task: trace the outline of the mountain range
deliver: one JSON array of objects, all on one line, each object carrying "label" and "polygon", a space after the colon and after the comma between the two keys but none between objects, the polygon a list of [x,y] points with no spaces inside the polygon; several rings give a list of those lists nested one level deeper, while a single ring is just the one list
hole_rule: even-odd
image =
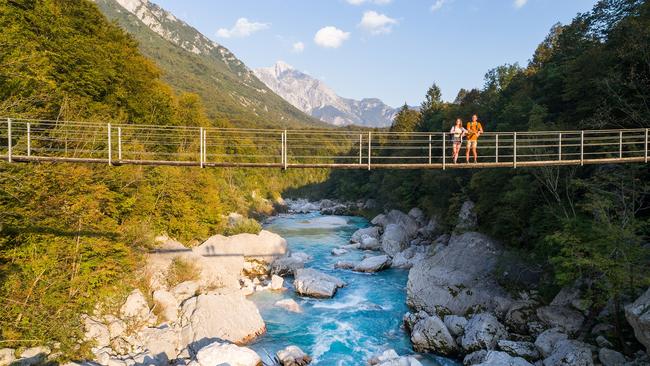
[{"label": "mountain range", "polygon": [[141,52],[156,63],[162,72],[162,78],[178,92],[191,92],[200,96],[210,118],[220,126],[285,128],[314,127],[327,127],[325,123],[304,113],[280,97],[259,80],[251,70],[228,49],[206,37],[197,30],[159,6],[147,0],[94,0],[106,17],[114,21],[130,34],[138,43]]},{"label": "mountain range", "polygon": [[371,98],[356,100],[341,97],[331,88],[323,82],[307,74],[296,69],[284,62],[279,61],[273,66],[254,70],[255,75],[272,90],[297,108],[308,114],[325,122],[338,126],[353,125],[369,127],[389,127],[399,109],[389,107],[379,99]]}]

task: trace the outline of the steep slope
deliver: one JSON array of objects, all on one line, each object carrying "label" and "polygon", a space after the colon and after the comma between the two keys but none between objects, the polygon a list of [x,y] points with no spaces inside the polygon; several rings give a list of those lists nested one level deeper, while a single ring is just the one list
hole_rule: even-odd
[{"label": "steep slope", "polygon": [[356,125],[370,127],[386,127],[390,126],[398,110],[388,106],[378,99],[370,98],[359,101],[338,96],[335,91],[321,81],[295,69],[282,61],[278,61],[273,67],[254,69],[255,75],[272,90],[296,107],[305,112],[328,123],[339,126],[346,125]]},{"label": "steep slope", "polygon": [[315,119],[309,117],[279,97],[256,78],[249,68],[226,48],[212,41],[192,27],[157,5],[147,0],[94,0],[107,17],[115,21],[138,41],[143,54],[154,60],[163,71],[162,79],[179,91],[196,93],[202,98],[210,118],[219,120],[222,125],[241,127],[288,127],[325,126]]}]

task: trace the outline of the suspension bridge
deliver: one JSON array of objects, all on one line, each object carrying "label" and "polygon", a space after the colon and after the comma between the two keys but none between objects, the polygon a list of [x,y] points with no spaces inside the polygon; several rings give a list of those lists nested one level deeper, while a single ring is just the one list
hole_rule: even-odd
[{"label": "suspension bridge", "polygon": [[225,128],[178,126],[167,126],[17,119],[0,119],[0,159],[10,162],[58,162],[108,164],[114,166],[131,165],[208,167],[307,168],[360,169],[437,169],[564,166],[571,165],[634,163],[648,163],[649,149],[649,129],[511,132],[487,132],[481,136],[478,146],[479,158],[478,163],[466,163],[464,143],[457,164],[453,163],[452,155],[453,143],[449,133],[395,132],[380,131],[328,130],[231,129]]}]

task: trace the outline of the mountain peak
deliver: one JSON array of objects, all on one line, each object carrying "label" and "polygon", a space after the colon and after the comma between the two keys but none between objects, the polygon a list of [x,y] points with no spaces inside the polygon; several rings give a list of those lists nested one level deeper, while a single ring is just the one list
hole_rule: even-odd
[{"label": "mountain peak", "polygon": [[278,60],[274,66],[276,75],[279,75],[287,71],[294,71],[295,69],[293,66],[281,60]]},{"label": "mountain peak", "polygon": [[256,76],[277,94],[299,109],[323,121],[337,126],[348,125],[355,125],[373,127],[386,127],[391,125],[397,111],[376,98],[369,98],[359,101],[341,97],[333,90],[323,82],[297,69],[283,61],[279,61],[273,66],[253,70]]}]

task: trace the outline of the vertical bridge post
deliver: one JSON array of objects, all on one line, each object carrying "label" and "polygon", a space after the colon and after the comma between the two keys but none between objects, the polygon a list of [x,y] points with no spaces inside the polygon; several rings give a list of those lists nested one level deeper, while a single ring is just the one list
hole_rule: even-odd
[{"label": "vertical bridge post", "polygon": [[432,163],[432,136],[433,135],[429,134],[428,139],[428,164],[431,165]]},{"label": "vertical bridge post", "polygon": [[27,125],[27,156],[30,157],[31,155],[31,123],[28,122]]},{"label": "vertical bridge post", "polygon": [[363,141],[363,134],[359,134],[359,163],[360,167],[362,165],[363,153],[363,145],[362,147]]},{"label": "vertical bridge post", "polygon": [[203,155],[204,144],[203,135],[203,127],[200,127],[199,129],[200,137],[199,135],[200,145],[200,150],[199,163],[201,168],[205,167],[204,166]]},{"label": "vertical bridge post", "polygon": [[288,156],[288,152],[289,152],[287,148],[287,130],[284,130],[284,170],[287,170],[287,168],[289,165],[289,163],[287,161],[289,160]]},{"label": "vertical bridge post", "polygon": [[648,130],[646,127],[645,132],[645,155],[643,155],[643,157],[646,163],[648,162]]},{"label": "vertical bridge post", "polygon": [[583,166],[584,166],[584,130],[581,131],[580,148],[580,165]]},{"label": "vertical bridge post", "polygon": [[621,131],[619,131],[619,159],[622,159],[623,157],[623,132]]},{"label": "vertical bridge post", "polygon": [[111,130],[111,125],[109,122],[107,125],[107,133],[108,153],[108,165],[111,166],[112,166],[112,149]]},{"label": "vertical bridge post", "polygon": [[367,166],[368,170],[371,170],[371,149],[372,143],[371,145],[372,137],[372,132],[369,131],[368,134],[368,162]]},{"label": "vertical bridge post", "polygon": [[203,157],[204,167],[207,162],[207,152],[208,148],[207,141],[207,129],[204,129],[203,136]]},{"label": "vertical bridge post", "polygon": [[7,154],[8,158],[8,162],[11,163],[12,161],[12,121],[11,119],[7,119],[8,136],[7,140],[8,144],[8,152]]},{"label": "vertical bridge post", "polygon": [[443,138],[443,142],[442,146],[443,150],[442,155],[442,164],[443,170],[446,170],[446,133],[443,133],[442,138]]},{"label": "vertical bridge post", "polygon": [[284,132],[282,132],[281,135],[281,165],[284,166]]},{"label": "vertical bridge post", "polygon": [[561,161],[562,161],[562,133],[559,133],[558,140],[558,160]]},{"label": "vertical bridge post", "polygon": [[120,126],[118,126],[118,162],[122,161],[122,130]]},{"label": "vertical bridge post", "polygon": [[499,134],[496,134],[495,141],[495,162],[498,163],[499,163]]},{"label": "vertical bridge post", "polygon": [[516,170],[517,166],[517,132],[514,132],[513,135],[513,166]]}]

